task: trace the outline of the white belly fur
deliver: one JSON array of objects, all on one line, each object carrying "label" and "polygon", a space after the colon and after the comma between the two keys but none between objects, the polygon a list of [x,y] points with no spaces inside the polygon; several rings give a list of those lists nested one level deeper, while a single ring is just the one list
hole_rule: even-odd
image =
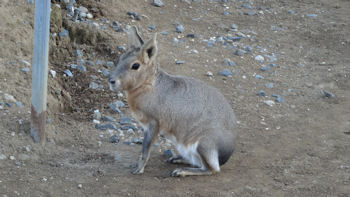
[{"label": "white belly fur", "polygon": [[177,150],[180,155],[181,156],[192,165],[197,167],[205,169],[205,164],[204,166],[202,160],[197,150],[198,145],[198,141],[192,144],[190,144],[186,146],[178,142],[177,141],[174,135],[167,135],[165,134],[164,136],[173,143]]}]

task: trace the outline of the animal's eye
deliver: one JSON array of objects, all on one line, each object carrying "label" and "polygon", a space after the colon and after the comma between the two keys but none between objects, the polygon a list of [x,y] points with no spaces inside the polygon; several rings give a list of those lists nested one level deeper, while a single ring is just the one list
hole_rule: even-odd
[{"label": "animal's eye", "polygon": [[131,69],[136,70],[140,67],[140,64],[138,63],[134,63],[131,68]]}]

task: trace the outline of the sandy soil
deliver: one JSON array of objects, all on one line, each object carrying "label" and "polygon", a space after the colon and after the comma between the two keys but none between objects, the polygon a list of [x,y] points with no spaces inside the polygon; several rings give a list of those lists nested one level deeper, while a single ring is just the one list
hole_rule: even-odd
[{"label": "sandy soil", "polygon": [[[34,6],[23,0],[14,1],[2,0],[0,4],[0,152],[0,196],[336,196],[343,197],[350,196],[350,1],[344,0],[299,0],[295,1],[281,0],[220,1],[208,0],[195,1],[163,0],[164,6],[160,8],[152,5],[150,0],[141,1],[133,0],[77,0],[76,5],[85,6],[95,17],[89,21],[97,23],[73,22],[66,14],[64,3],[52,0],[52,7],[49,68],[57,72],[56,77],[49,76],[48,101],[48,116],[50,120],[47,125],[48,138],[45,147],[34,143],[29,135],[30,115],[31,71],[23,73],[22,68],[30,68],[23,60],[31,63],[32,51]],[[120,116],[109,109],[108,104],[120,98],[108,91],[106,81],[101,72],[105,65],[85,65],[88,71],[82,72],[68,67],[70,63],[78,64],[80,59],[75,56],[76,48],[83,52],[82,60],[94,62],[98,60],[116,62],[121,53],[116,46],[126,46],[126,33],[114,31],[110,24],[117,20],[122,26],[137,25],[145,38],[150,38],[153,33],[167,31],[167,35],[158,34],[160,52],[158,58],[161,67],[170,73],[183,75],[200,79],[220,90],[232,105],[238,119],[238,130],[237,149],[227,164],[222,167],[222,172],[213,176],[177,178],[168,177],[168,173],[177,166],[164,163],[163,151],[170,147],[162,138],[157,143],[143,175],[130,175],[131,166],[136,162],[141,146],[137,144],[127,144],[128,140],[142,135],[138,132],[126,132],[117,144],[108,142],[110,133],[96,129],[93,120],[93,110],[97,109],[104,115],[109,115],[119,120]],[[243,36],[240,41],[224,45],[218,41],[218,35],[226,36],[229,34]],[[104,90],[94,90],[88,87],[92,80],[104,86]],[[143,15],[139,21],[127,16],[126,11],[133,11]],[[233,73],[232,77],[219,76],[218,72],[227,68]],[[233,52],[251,46],[251,52],[238,56]],[[221,64],[226,57],[236,62],[236,66],[231,67]],[[185,33],[175,33],[175,23],[183,24]],[[53,34],[61,32],[63,28],[69,30],[69,37],[61,37]],[[22,107],[17,106],[13,100],[6,100],[5,94],[13,95],[15,100],[22,103]],[[283,99],[282,104],[275,101],[271,94],[279,94]],[[70,68],[74,78],[65,77],[63,71]],[[121,109],[124,115],[131,116],[127,106]],[[261,54],[265,60],[260,63],[254,58]],[[186,38],[189,33],[197,34],[199,38]],[[265,105],[268,99],[276,102],[273,106]],[[211,37],[216,37],[216,43],[207,43]],[[266,96],[257,96],[258,90],[263,90]],[[332,94],[331,98],[325,97],[324,89]],[[147,30],[150,24],[155,24],[155,30]],[[237,24],[237,30],[230,30],[231,24]],[[269,71],[260,71],[262,66],[270,67]],[[185,64],[175,64],[175,60],[184,60]],[[266,83],[273,83],[273,88],[266,88]],[[205,75],[209,71],[213,73],[212,77]]]}]

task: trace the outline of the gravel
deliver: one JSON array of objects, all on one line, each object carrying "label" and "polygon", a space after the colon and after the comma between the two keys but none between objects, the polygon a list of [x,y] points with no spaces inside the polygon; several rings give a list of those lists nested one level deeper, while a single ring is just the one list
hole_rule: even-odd
[{"label": "gravel", "polygon": [[223,69],[225,70],[221,70],[218,74],[222,76],[228,77],[232,77],[232,73],[227,69]]},{"label": "gravel", "polygon": [[160,0],[153,0],[152,6],[153,5],[157,7],[161,7],[165,4]]}]

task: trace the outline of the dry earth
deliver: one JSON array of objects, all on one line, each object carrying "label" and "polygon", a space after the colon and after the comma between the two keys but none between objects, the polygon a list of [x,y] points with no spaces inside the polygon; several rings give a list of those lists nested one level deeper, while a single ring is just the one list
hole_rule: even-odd
[{"label": "dry earth", "polygon": [[[56,77],[49,76],[48,99],[48,139],[45,146],[35,144],[29,135],[31,80],[31,66],[22,61],[30,62],[32,57],[34,5],[22,0],[1,0],[0,11],[0,188],[0,196],[327,196],[350,197],[350,2],[346,0],[229,0],[225,3],[214,0],[189,1],[177,0],[163,0],[164,7],[154,7],[149,0],[77,0],[76,6],[85,6],[94,17],[87,22],[74,22],[66,15],[65,4],[52,0],[49,68],[57,72]],[[104,115],[112,116],[118,120],[122,116],[130,116],[127,106],[121,109],[124,115],[115,114],[107,105],[120,98],[108,91],[105,78],[102,73],[108,60],[116,63],[121,53],[116,46],[126,46],[126,34],[115,30],[109,25],[118,20],[120,26],[137,25],[145,39],[157,31],[160,50],[158,60],[161,66],[170,73],[198,78],[219,89],[229,101],[238,118],[238,131],[237,149],[227,164],[222,167],[222,172],[214,176],[202,177],[170,178],[167,174],[177,166],[164,163],[163,151],[170,147],[162,138],[155,146],[144,174],[138,176],[130,174],[131,167],[137,159],[142,146],[129,142],[135,137],[142,138],[139,131],[125,131],[122,137],[120,130],[99,131],[93,122],[93,111],[97,109]],[[226,38],[229,34],[242,37],[239,41],[220,41],[220,35]],[[71,63],[84,65],[88,70],[84,72],[67,67]],[[91,80],[104,86],[103,91],[89,88]],[[127,15],[128,10],[142,15],[140,22]],[[218,72],[226,68],[233,73],[231,77],[219,76]],[[113,133],[120,137],[120,143],[110,143],[109,138]],[[237,64],[232,67],[223,65],[224,58],[229,58]],[[175,23],[184,25],[184,33],[175,33]],[[56,35],[64,29],[69,30],[69,36],[63,37]],[[75,75],[71,78],[63,75],[67,68]],[[279,94],[284,102],[276,102],[272,94]],[[265,59],[261,63],[254,58],[261,54]],[[240,48],[245,54],[240,56],[233,53]],[[82,50],[82,57],[76,57],[76,49]],[[267,100],[275,101],[273,107],[265,104]],[[263,90],[266,96],[257,96],[258,90]],[[325,97],[324,90],[331,93],[331,98]],[[155,24],[155,30],[147,29],[150,24]],[[194,38],[185,37],[191,33],[199,36]],[[183,60],[185,64],[175,64],[176,60]],[[269,71],[261,71],[262,66],[269,67]],[[5,98],[5,94],[13,95],[14,99]],[[231,29],[231,24],[236,24],[239,28]],[[29,72],[22,72],[22,68],[29,68]],[[251,51],[246,53],[247,46],[251,46]],[[273,88],[265,87],[272,82]],[[209,70],[214,76],[206,75]]]}]

